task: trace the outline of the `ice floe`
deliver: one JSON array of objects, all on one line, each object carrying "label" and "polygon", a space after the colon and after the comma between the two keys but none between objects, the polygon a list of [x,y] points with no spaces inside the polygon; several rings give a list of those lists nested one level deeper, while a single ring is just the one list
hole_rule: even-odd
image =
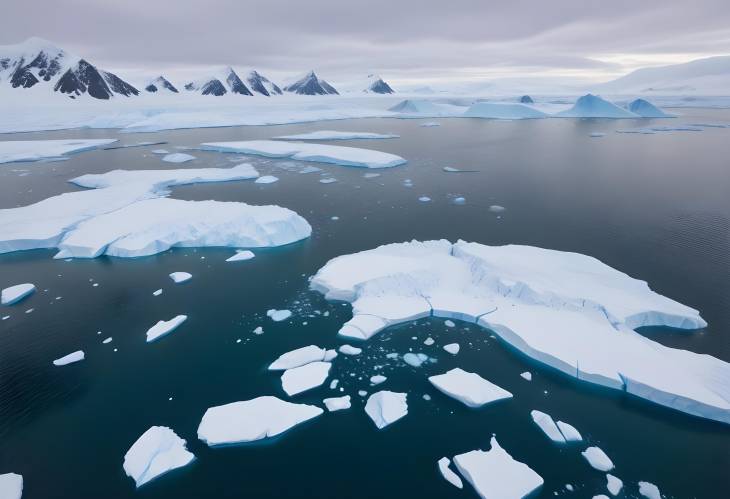
[{"label": "ice floe", "polygon": [[374,375],[370,377],[370,382],[373,386],[381,384],[387,380],[387,377],[382,375]]},{"label": "ice floe", "polygon": [[331,366],[331,362],[318,361],[314,361],[298,367],[287,369],[281,376],[282,387],[288,396],[292,396],[317,387],[322,385],[328,377]]},{"label": "ice floe", "polygon": [[292,142],[269,140],[255,140],[251,141],[202,143],[202,150],[209,150],[254,155],[277,158],[290,158],[295,160],[338,164],[344,166],[371,168],[391,168],[406,163],[405,159],[393,154],[368,149],[308,143]]},{"label": "ice floe", "polygon": [[482,499],[505,498],[524,498],[542,486],[544,482],[542,477],[525,464],[515,460],[498,444],[496,437],[492,437],[490,451],[474,450],[454,457],[454,462],[461,475],[471,484]]},{"label": "ice floe", "polygon": [[138,440],[132,445],[125,455],[123,466],[126,475],[134,479],[137,487],[141,486],[150,481],[170,471],[187,465],[195,459],[194,455],[187,450],[186,441],[178,436],[172,429],[162,426],[153,426],[140,436]]},{"label": "ice floe", "polygon": [[607,489],[611,495],[616,496],[618,495],[623,487],[623,481],[620,479],[610,474],[606,474],[607,486],[606,484]]},{"label": "ice floe", "polygon": [[451,461],[448,457],[443,457],[438,460],[438,468],[443,478],[456,487],[460,489],[464,487],[461,479],[450,467]]},{"label": "ice floe", "polygon": [[427,196],[422,196],[417,199],[421,202],[430,202],[431,200],[431,198]]},{"label": "ice floe", "polygon": [[341,410],[349,409],[351,406],[351,399],[350,395],[346,395],[341,397],[329,398],[324,399],[323,402],[329,412],[333,412]]},{"label": "ice floe", "polygon": [[53,361],[54,366],[62,366],[77,362],[84,360],[85,356],[84,351],[78,350]]},{"label": "ice floe", "polygon": [[366,132],[323,131],[316,131],[307,133],[274,137],[275,139],[292,140],[341,140],[364,139],[388,139],[399,138],[399,135],[391,134],[386,134]]},{"label": "ice floe", "polygon": [[730,364],[709,356],[663,346],[635,332],[635,328],[646,326],[666,326],[685,329],[697,329],[707,326],[697,311],[652,291],[648,285],[585,255],[514,245],[494,247],[461,241],[455,244],[442,240],[384,245],[378,248],[332,259],[312,277],[311,288],[323,293],[328,299],[349,301],[354,315],[338,332],[343,337],[367,339],[389,326],[429,316],[454,318],[479,324],[531,358],[581,380],[620,390],[655,403],[701,417],[730,423]]},{"label": "ice floe", "polygon": [[427,355],[422,353],[417,353],[409,352],[403,355],[403,361],[412,366],[417,368],[421,366],[425,362],[430,358]]},{"label": "ice floe", "polygon": [[599,471],[606,472],[611,471],[614,467],[613,463],[603,450],[595,446],[591,446],[581,453],[588,463],[595,469]]},{"label": "ice floe", "polygon": [[24,162],[58,160],[66,159],[67,155],[95,149],[117,141],[116,139],[63,139],[61,140],[31,140],[9,141],[0,141],[0,164],[14,162]]},{"label": "ice floe", "polygon": [[549,439],[556,443],[562,444],[566,443],[566,439],[558,428],[551,416],[540,411],[532,410],[530,414],[533,421]]},{"label": "ice floe", "polygon": [[579,431],[573,426],[569,424],[562,421],[558,421],[555,423],[565,439],[566,443],[582,442],[583,438]]},{"label": "ice floe", "polygon": [[352,346],[348,344],[344,344],[339,347],[339,352],[345,355],[351,355],[349,356],[359,355],[362,351],[362,349],[357,347]]},{"label": "ice floe", "polygon": [[250,442],[276,436],[302,423],[323,414],[323,409],[311,405],[291,403],[272,396],[263,396],[251,400],[235,402],[207,409],[198,428],[198,438],[210,446]]},{"label": "ice floe", "polygon": [[460,345],[457,343],[451,343],[444,346],[443,349],[447,352],[453,355],[457,355],[459,353],[460,349]]},{"label": "ice floe", "polygon": [[407,393],[401,393],[384,390],[375,393],[369,396],[365,407],[365,411],[379,429],[381,429],[391,424],[408,414]]},{"label": "ice floe", "polygon": [[418,125],[421,127],[439,127],[441,123],[437,122],[425,122]]},{"label": "ice floe", "polygon": [[463,115],[466,117],[496,119],[507,119],[511,120],[518,119],[531,119],[544,118],[549,115],[532,107],[523,104],[517,103],[489,102],[477,102],[467,109]]},{"label": "ice floe", "polygon": [[260,177],[256,179],[255,183],[262,184],[269,184],[277,182],[279,179],[278,177],[269,175],[265,175]]},{"label": "ice floe", "polygon": [[465,371],[459,368],[455,368],[443,374],[432,376],[428,378],[432,385],[445,394],[463,403],[469,407],[475,408],[501,400],[512,398],[512,394],[507,391],[483,378],[477,374]]},{"label": "ice floe", "polygon": [[162,159],[162,161],[173,163],[182,163],[190,161],[196,159],[196,157],[189,154],[183,153],[173,153],[165,155]]},{"label": "ice floe", "polygon": [[146,332],[146,342],[149,343],[155,341],[177,329],[181,324],[187,320],[187,315],[179,315],[167,321],[160,320]]},{"label": "ice floe", "polygon": [[662,496],[658,487],[652,483],[644,481],[639,481],[639,494],[649,499],[662,499]]},{"label": "ice floe", "polygon": [[14,473],[6,473],[4,474],[0,474],[0,496],[4,499],[21,499],[23,488],[23,479],[22,475]]},{"label": "ice floe", "polygon": [[639,115],[618,106],[596,95],[588,94],[578,98],[574,106],[567,110],[559,112],[554,116],[558,117],[579,118],[611,118],[615,119],[626,118],[637,118]]},{"label": "ice floe", "polygon": [[330,184],[338,181],[337,180],[337,179],[329,177],[325,178],[323,178],[319,180],[319,183],[326,184]]},{"label": "ice floe", "polygon": [[254,253],[248,250],[240,250],[242,251],[237,251],[234,255],[225,260],[229,262],[244,261],[249,260],[255,257]]},{"label": "ice floe", "polygon": [[191,274],[187,272],[174,272],[168,275],[176,284],[178,284],[184,283],[192,279],[192,274]]},{"label": "ice floe", "polygon": [[520,376],[524,379],[528,381],[531,381],[532,379],[532,373],[528,371],[527,371],[520,373]]},{"label": "ice floe", "polygon": [[268,370],[285,370],[299,367],[312,362],[325,360],[326,350],[315,345],[309,345],[282,354],[279,358],[269,365]]},{"label": "ice floe", "polygon": [[0,293],[0,303],[3,305],[11,305],[22,300],[34,292],[36,289],[35,285],[31,283],[25,283],[21,284],[15,285],[2,289]]},{"label": "ice floe", "polygon": [[265,313],[270,319],[276,322],[280,322],[286,320],[292,316],[292,312],[286,309],[280,310],[274,309],[270,309]]}]

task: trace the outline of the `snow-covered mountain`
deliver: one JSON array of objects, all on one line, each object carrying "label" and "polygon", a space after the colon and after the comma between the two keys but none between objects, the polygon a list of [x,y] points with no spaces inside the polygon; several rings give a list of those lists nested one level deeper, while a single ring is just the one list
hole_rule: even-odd
[{"label": "snow-covered mountain", "polygon": [[159,76],[151,81],[144,87],[144,90],[151,93],[155,93],[159,92],[164,93],[179,93],[178,89],[163,76]]},{"label": "snow-covered mountain", "polygon": [[285,91],[302,95],[325,95],[332,94],[339,95],[338,91],[324,80],[317,77],[315,71],[311,71],[290,85],[284,87]]},{"label": "snow-covered mountain", "polygon": [[635,94],[650,93],[683,94],[687,93],[712,95],[717,94],[726,95],[730,90],[730,56],[719,56],[708,58],[700,59],[681,64],[658,67],[638,69],[624,76],[612,81],[594,86],[595,90],[605,93],[624,93]]},{"label": "snow-covered mountain", "polygon": [[246,80],[251,90],[262,95],[269,96],[282,94],[282,90],[277,85],[267,78],[254,70],[252,70],[247,74]]},{"label": "snow-covered mountain", "polygon": [[197,81],[185,84],[185,90],[197,92],[203,95],[208,95],[221,96],[229,92],[235,94],[250,96],[253,95],[235,71],[230,67],[226,67],[207,77]]},{"label": "snow-covered mountain", "polygon": [[7,85],[16,89],[23,89],[48,87],[50,91],[61,93],[73,98],[86,94],[97,99],[108,99],[116,95],[129,96],[140,94],[137,89],[112,73],[99,69],[84,59],[71,54],[47,41],[39,38],[30,38],[24,42],[16,45],[0,46],[0,85]]},{"label": "snow-covered mountain", "polygon": [[367,78],[367,84],[364,92],[370,93],[387,94],[392,94],[396,92],[378,75],[370,74]]}]

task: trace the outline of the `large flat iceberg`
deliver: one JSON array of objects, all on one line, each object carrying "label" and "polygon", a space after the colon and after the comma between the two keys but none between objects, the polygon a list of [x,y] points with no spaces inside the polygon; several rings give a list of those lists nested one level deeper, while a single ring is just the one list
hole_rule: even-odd
[{"label": "large flat iceberg", "polygon": [[331,362],[315,361],[301,366],[286,370],[281,376],[282,386],[287,395],[292,396],[322,385],[328,377],[331,366]]},{"label": "large flat iceberg", "polygon": [[186,441],[178,436],[172,429],[162,426],[153,426],[143,433],[125,454],[123,466],[126,475],[134,479],[137,487],[141,486],[155,478],[170,471],[187,465],[195,459],[194,455],[186,449]]},{"label": "large flat iceberg", "polygon": [[100,147],[117,141],[117,139],[64,139],[60,140],[31,140],[9,141],[0,141],[0,164],[12,162],[27,162],[45,160],[62,160],[67,155],[95,149]]},{"label": "large flat iceberg", "polygon": [[209,150],[278,158],[288,158],[303,161],[329,163],[346,166],[369,168],[391,168],[406,163],[406,160],[399,156],[392,154],[368,149],[340,146],[306,143],[269,140],[255,140],[251,141],[202,143],[202,150]]},{"label": "large flat iceberg", "polygon": [[198,428],[198,437],[210,446],[250,442],[276,436],[302,423],[318,416],[323,413],[323,409],[311,405],[290,403],[272,396],[263,396],[251,400],[236,402],[209,408],[205,413]]},{"label": "large flat iceberg", "polygon": [[515,103],[487,102],[477,102],[468,108],[464,113],[464,117],[484,118],[493,119],[506,119],[510,120],[519,119],[533,119],[544,118],[549,115],[532,107],[523,104]]},{"label": "large flat iceberg", "polygon": [[148,343],[153,342],[171,333],[189,318],[185,315],[178,315],[168,321],[160,320],[146,332],[146,342]]},{"label": "large flat iceberg", "polygon": [[366,403],[365,411],[379,429],[381,429],[391,424],[408,414],[407,393],[401,393],[384,390],[370,395]]},{"label": "large flat iceberg", "polygon": [[635,328],[646,326],[666,326],[685,329],[703,328],[706,324],[697,311],[652,291],[648,285],[585,255],[514,245],[494,247],[460,241],[455,244],[442,240],[393,244],[330,260],[311,280],[311,287],[331,299],[348,301],[352,304],[353,318],[342,326],[339,335],[366,340],[388,326],[429,316],[454,318],[479,324],[531,358],[581,380],[620,390],[655,403],[704,418],[730,423],[730,364],[709,356],[663,346],[635,332]]},{"label": "large flat iceberg", "polygon": [[469,407],[475,408],[504,399],[512,398],[512,394],[507,391],[483,378],[477,374],[465,371],[459,368],[455,368],[443,374],[432,376],[428,378],[432,385],[445,394],[460,401]]}]

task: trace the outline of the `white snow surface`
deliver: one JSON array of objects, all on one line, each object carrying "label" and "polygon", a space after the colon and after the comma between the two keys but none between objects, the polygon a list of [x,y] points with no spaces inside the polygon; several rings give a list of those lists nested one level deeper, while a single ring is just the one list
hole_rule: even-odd
[{"label": "white snow surface", "polygon": [[566,443],[566,439],[558,428],[551,416],[538,410],[532,410],[530,414],[533,421],[549,439],[556,443],[562,444]]},{"label": "white snow surface", "polygon": [[365,407],[365,411],[379,429],[381,429],[395,422],[408,414],[407,394],[384,390],[375,393],[369,396]]},{"label": "white snow surface", "polygon": [[54,366],[62,366],[77,362],[84,360],[85,356],[84,352],[82,350],[78,350],[53,361]]},{"label": "white snow surface", "polygon": [[365,139],[388,139],[399,138],[399,135],[393,134],[385,134],[369,132],[355,132],[337,131],[324,130],[307,133],[274,137],[275,139],[290,140],[342,140]]},{"label": "white snow surface", "polygon": [[438,462],[438,468],[443,478],[456,487],[460,489],[464,487],[461,479],[450,467],[451,461],[448,457],[441,457]]},{"label": "white snow surface", "polygon": [[445,394],[460,401],[469,407],[475,408],[501,400],[512,398],[512,394],[507,391],[483,378],[477,374],[465,371],[459,368],[455,368],[443,374],[432,376],[428,378],[432,385]]},{"label": "white snow surface", "polygon": [[31,283],[25,283],[21,284],[15,285],[2,289],[0,293],[0,304],[5,305],[11,305],[22,300],[34,292],[36,289],[35,285]]},{"label": "white snow surface", "polygon": [[562,434],[565,439],[566,443],[582,442],[583,438],[579,431],[573,426],[569,424],[562,421],[557,421],[556,423],[558,428]]},{"label": "white snow surface", "polygon": [[688,329],[704,328],[706,324],[697,311],[652,291],[648,285],[585,255],[514,245],[495,247],[460,241],[455,244],[442,240],[392,244],[330,260],[311,280],[312,289],[322,292],[328,299],[349,301],[353,308],[353,317],[338,331],[341,336],[365,340],[389,326],[432,315],[477,323],[531,358],[581,380],[624,391],[635,396],[700,417],[730,423],[730,364],[709,356],[663,346],[635,332],[635,328],[652,325]]},{"label": "white snow surface", "polygon": [[614,465],[609,457],[605,453],[603,450],[595,446],[591,446],[581,453],[588,463],[595,469],[599,471],[606,472],[611,471],[614,467]]},{"label": "white snow surface", "polygon": [[607,489],[612,496],[617,496],[620,492],[623,487],[623,481],[620,479],[610,474],[606,474],[607,486],[606,484]]},{"label": "white snow surface", "polygon": [[543,485],[544,481],[538,474],[525,464],[515,460],[498,444],[496,437],[492,437],[490,451],[475,450],[455,456],[454,461],[457,468],[464,478],[471,484],[482,499],[518,499],[527,496]]},{"label": "white snow surface", "polygon": [[288,396],[292,396],[317,387],[322,385],[328,377],[331,366],[331,362],[318,361],[314,361],[295,368],[287,369],[281,376],[282,387]]},{"label": "white snow surface", "polygon": [[268,370],[286,370],[302,366],[313,362],[325,360],[326,350],[315,345],[309,345],[282,354],[279,358],[269,365]]},{"label": "white snow surface", "polygon": [[311,405],[290,403],[273,396],[262,396],[251,400],[235,402],[207,409],[198,428],[198,438],[210,446],[249,442],[274,437],[302,423],[323,414],[323,409]]},{"label": "white snow surface", "polygon": [[62,139],[60,140],[22,140],[0,141],[0,164],[14,162],[30,162],[42,160],[64,160],[67,155],[95,149],[100,147],[117,141],[117,139]]},{"label": "white snow surface", "polygon": [[351,407],[351,395],[347,395],[341,397],[327,398],[323,400],[323,402],[329,412],[333,412],[341,410],[348,409]]},{"label": "white snow surface", "polygon": [[202,150],[209,150],[254,155],[277,158],[287,158],[302,161],[329,163],[346,166],[369,168],[389,168],[404,164],[406,160],[396,155],[369,149],[308,143],[270,140],[251,140],[253,141],[221,142],[202,143]]},{"label": "white snow surface", "polygon": [[186,441],[178,436],[172,429],[162,426],[153,426],[143,433],[125,454],[123,467],[126,474],[135,480],[137,488],[167,472],[187,465],[195,459],[194,455],[186,449]]},{"label": "white snow surface", "polygon": [[6,473],[4,474],[0,474],[0,496],[4,499],[21,499],[23,488],[23,479],[22,475],[14,473]]},{"label": "white snow surface", "polygon": [[530,106],[518,103],[488,102],[477,102],[468,108],[464,113],[464,117],[484,118],[493,119],[507,119],[511,120],[518,119],[528,119],[547,118],[547,114]]},{"label": "white snow surface", "polygon": [[168,321],[160,320],[146,332],[146,342],[149,343],[157,340],[164,336],[169,334],[179,327],[184,322],[188,319],[186,315],[178,315]]}]

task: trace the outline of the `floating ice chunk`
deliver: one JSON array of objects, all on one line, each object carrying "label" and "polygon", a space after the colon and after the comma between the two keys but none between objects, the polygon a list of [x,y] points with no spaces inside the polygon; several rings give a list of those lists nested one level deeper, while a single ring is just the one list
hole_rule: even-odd
[{"label": "floating ice chunk", "polygon": [[267,311],[266,315],[276,322],[284,321],[285,320],[292,316],[292,311],[285,309],[283,310],[271,309]]},{"label": "floating ice chunk", "polygon": [[323,399],[323,402],[329,412],[333,412],[337,411],[351,408],[351,397],[348,395],[340,397],[330,398]]},{"label": "floating ice chunk", "polygon": [[153,296],[158,296],[162,294],[163,292],[163,290],[161,289],[157,289],[157,290],[153,292]]},{"label": "floating ice chunk", "polygon": [[441,392],[463,403],[469,407],[475,408],[504,399],[512,398],[512,394],[496,385],[483,378],[477,374],[465,371],[459,368],[455,368],[443,374],[432,376],[428,378],[432,385],[436,387]]},{"label": "floating ice chunk", "polygon": [[456,487],[462,490],[463,484],[461,478],[450,468],[451,460],[446,457],[442,457],[438,462],[438,468],[443,478]]},{"label": "floating ice chunk", "polygon": [[169,154],[169,151],[165,149],[156,149],[151,151],[154,154],[160,154],[164,155]]},{"label": "floating ice chunk", "polygon": [[607,484],[607,489],[611,495],[616,496],[618,495],[623,487],[623,483],[622,480],[610,474],[606,474]]},{"label": "floating ice chunk", "polygon": [[312,362],[325,360],[326,350],[314,345],[310,345],[296,349],[283,354],[267,368],[270,370],[285,370],[299,367]]},{"label": "floating ice chunk", "polygon": [[163,161],[173,163],[182,163],[190,161],[196,159],[195,157],[189,154],[183,153],[173,153],[165,155],[162,159]]},{"label": "floating ice chunk", "polygon": [[528,381],[531,381],[532,379],[532,373],[528,371],[524,372],[519,375],[524,379]]},{"label": "floating ice chunk", "polygon": [[555,115],[557,117],[582,118],[636,118],[640,116],[618,106],[598,96],[587,94],[578,99],[572,108],[560,112]]},{"label": "floating ice chunk", "polygon": [[259,335],[263,334],[264,332],[263,328],[261,326],[257,326],[253,331],[254,334]]},{"label": "floating ice chunk", "polygon": [[447,352],[453,355],[457,355],[459,353],[460,349],[460,345],[457,343],[451,343],[444,346],[443,349]]},{"label": "floating ice chunk", "polygon": [[146,334],[146,342],[148,343],[153,342],[170,333],[176,329],[187,319],[187,315],[177,315],[177,316],[167,321],[161,320],[148,330]]},{"label": "floating ice chunk", "polygon": [[386,381],[388,377],[381,375],[375,375],[370,378],[370,383],[373,385],[378,385]]},{"label": "floating ice chunk", "polygon": [[489,207],[489,211],[493,213],[501,213],[507,210],[506,209],[506,208],[502,206],[498,205],[492,205]]},{"label": "floating ice chunk", "polygon": [[432,337],[428,337],[423,343],[425,344],[423,345],[429,346],[433,345],[435,342],[435,341]]},{"label": "floating ice chunk", "polygon": [[323,131],[316,131],[302,134],[281,136],[275,137],[276,139],[293,140],[341,140],[364,139],[388,139],[399,138],[399,135],[391,134],[385,134],[365,132]]},{"label": "floating ice chunk", "polygon": [[632,101],[626,106],[629,111],[642,117],[647,118],[672,118],[676,116],[667,113],[648,101],[639,98]]},{"label": "floating ice chunk", "polygon": [[226,262],[230,262],[243,261],[249,260],[255,257],[254,253],[248,250],[241,250],[243,251],[238,251],[232,256],[227,259],[226,258]]},{"label": "floating ice chunk", "polygon": [[382,175],[379,173],[366,173],[362,176],[367,179],[376,178]]},{"label": "floating ice chunk", "polygon": [[279,179],[278,177],[269,175],[265,175],[260,177],[255,180],[255,183],[262,184],[268,184],[277,182]]},{"label": "floating ice chunk", "polygon": [[174,272],[170,274],[169,273],[169,277],[177,284],[183,283],[188,281],[192,278],[192,274],[185,272]]},{"label": "floating ice chunk", "polygon": [[418,125],[421,127],[436,127],[440,126],[440,123],[436,122],[425,122]]},{"label": "floating ice chunk", "polygon": [[428,360],[428,355],[421,353],[414,353],[410,352],[403,355],[403,359],[405,362],[413,367],[419,367]]},{"label": "floating ice chunk", "polygon": [[422,196],[417,199],[421,202],[430,202],[431,200],[431,198],[426,196]]},{"label": "floating ice chunk", "polygon": [[323,178],[319,180],[320,183],[325,184],[330,184],[338,181],[337,180],[337,179],[329,177],[325,178]]},{"label": "floating ice chunk", "polygon": [[365,411],[379,429],[381,429],[391,424],[405,416],[408,412],[407,399],[407,394],[383,390],[370,395],[366,403]]},{"label": "floating ice chunk", "polygon": [[0,141],[0,164],[12,162],[29,162],[43,160],[62,160],[68,155],[94,149],[118,141],[115,139],[63,139],[61,140],[33,140],[11,141]]},{"label": "floating ice chunk", "polygon": [[343,345],[339,347],[339,352],[345,355],[358,355],[362,352],[362,348],[354,347],[348,344]]},{"label": "floating ice chunk", "polygon": [[532,410],[530,413],[533,421],[549,439],[556,443],[562,444],[566,443],[566,439],[560,431],[551,416],[540,411]]},{"label": "floating ice chunk", "polygon": [[331,367],[331,362],[315,361],[301,366],[286,370],[281,377],[282,386],[287,395],[292,396],[308,390],[322,385],[327,378]]},{"label": "floating ice chunk", "polygon": [[54,366],[62,366],[84,360],[85,356],[84,352],[82,350],[78,350],[60,358],[53,361]]},{"label": "floating ice chunk", "polygon": [[406,163],[406,160],[393,154],[368,149],[307,143],[289,142],[266,140],[256,140],[252,141],[203,143],[201,149],[256,155],[279,158],[289,158],[297,160],[338,164],[338,165],[369,168],[390,168]]},{"label": "floating ice chunk", "polygon": [[445,326],[451,328],[455,327],[456,324],[452,321],[448,319],[444,321]]},{"label": "floating ice chunk", "polygon": [[576,428],[569,424],[562,421],[557,421],[557,426],[560,431],[565,439],[566,442],[570,443],[575,442],[579,442],[583,441],[582,435],[580,433]]},{"label": "floating ice chunk", "polygon": [[463,205],[466,203],[466,199],[463,197],[455,197],[452,202],[457,205]]},{"label": "floating ice chunk", "polygon": [[497,119],[529,119],[544,118],[549,115],[532,107],[518,103],[484,102],[477,102],[467,109],[463,116],[467,117]]},{"label": "floating ice chunk", "polygon": [[609,499],[609,497],[604,494],[600,494],[592,497],[592,499]]},{"label": "floating ice chunk", "polygon": [[643,496],[649,499],[662,499],[662,496],[658,487],[652,483],[644,481],[639,481],[639,493]]},{"label": "floating ice chunk", "polygon": [[599,447],[591,446],[581,453],[588,463],[595,469],[599,471],[606,472],[610,471],[615,467],[610,459]]},{"label": "floating ice chunk", "polygon": [[113,338],[111,337],[107,337],[101,342],[104,344],[108,344],[112,342]]},{"label": "floating ice chunk", "polygon": [[338,354],[336,350],[332,349],[325,350],[325,354],[323,360],[327,362],[331,361],[338,356]]},{"label": "floating ice chunk", "polygon": [[137,488],[157,477],[170,471],[187,465],[195,459],[194,455],[186,449],[186,441],[178,436],[172,429],[162,426],[153,426],[143,433],[125,454],[123,467],[127,476],[134,478]]},{"label": "floating ice chunk", "polygon": [[21,499],[23,488],[23,479],[22,475],[14,473],[6,473],[4,474],[0,474],[0,496],[4,499]]},{"label": "floating ice chunk", "polygon": [[543,485],[543,479],[527,465],[513,459],[511,455],[501,448],[495,437],[492,437],[490,451],[475,450],[453,457],[457,468],[464,478],[471,484],[482,499],[505,498],[521,498],[526,497]]},{"label": "floating ice chunk", "polygon": [[592,138],[598,138],[603,137],[607,134],[606,133],[600,132],[593,132],[588,135]]},{"label": "floating ice chunk", "polygon": [[198,428],[198,438],[210,446],[249,442],[276,436],[290,429],[323,413],[323,409],[311,405],[290,403],[272,396],[263,396],[250,400],[236,402],[209,408],[204,415]]},{"label": "floating ice chunk", "polygon": [[11,305],[22,300],[34,292],[36,289],[35,285],[30,283],[24,283],[4,288],[0,293],[0,303],[3,305]]}]

